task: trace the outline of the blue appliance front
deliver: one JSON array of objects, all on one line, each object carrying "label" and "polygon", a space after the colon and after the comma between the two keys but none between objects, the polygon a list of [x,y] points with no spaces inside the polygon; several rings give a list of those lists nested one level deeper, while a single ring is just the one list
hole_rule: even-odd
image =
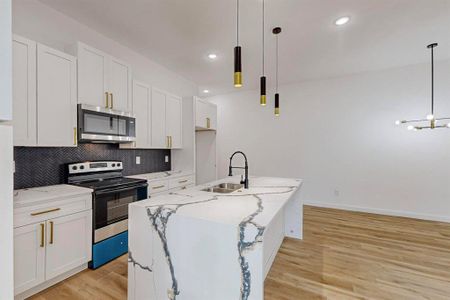
[{"label": "blue appliance front", "polygon": [[93,226],[94,230],[93,235],[92,260],[89,265],[90,268],[95,269],[116,258],[128,252],[128,233],[127,229],[128,211],[128,205],[133,202],[147,199],[147,183],[135,186],[120,188],[113,188],[93,192],[93,207],[94,211]]}]

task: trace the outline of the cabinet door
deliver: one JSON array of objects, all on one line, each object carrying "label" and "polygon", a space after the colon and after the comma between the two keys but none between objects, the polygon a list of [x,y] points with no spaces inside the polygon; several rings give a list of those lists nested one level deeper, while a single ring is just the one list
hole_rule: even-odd
[{"label": "cabinet door", "polygon": [[166,97],[165,93],[156,89],[152,89],[151,112],[151,134],[152,148],[158,148],[160,149],[168,147],[167,141],[166,128]]},{"label": "cabinet door", "polygon": [[14,284],[15,294],[21,293],[45,281],[44,261],[45,263],[45,223],[38,223],[16,228],[14,230]]},{"label": "cabinet door", "polygon": [[199,99],[197,99],[196,102],[196,124],[195,122],[196,128],[197,128],[201,129],[206,128],[206,119],[207,117],[206,110],[207,112],[206,103]]},{"label": "cabinet door", "polygon": [[130,95],[131,75],[131,70],[130,66],[119,60],[112,57],[111,56],[108,71],[109,69],[108,78],[108,91],[112,94],[110,97],[110,107],[116,110],[123,111],[131,111]]},{"label": "cabinet door", "polygon": [[38,146],[76,146],[76,87],[76,58],[61,52],[42,45],[38,44],[37,49],[37,110]]},{"label": "cabinet door", "polygon": [[36,136],[37,132],[36,127],[36,42],[17,36],[13,36],[13,60],[12,64],[13,84],[13,112],[14,146],[36,146]]},{"label": "cabinet door", "polygon": [[107,107],[107,101],[105,93],[107,91],[106,86],[107,80],[106,76],[107,72],[108,60],[109,60],[108,55],[96,49],[83,44],[79,42],[77,51],[78,55],[78,103],[85,104],[89,104],[94,106]]},{"label": "cabinet door", "polygon": [[82,265],[91,260],[92,224],[92,211],[87,211],[66,216],[48,220],[46,225],[47,229],[45,276],[46,280],[51,279],[74,268]]},{"label": "cabinet door", "polygon": [[167,136],[171,137],[171,147],[176,149],[182,147],[182,104],[182,99],[171,95],[168,95],[166,99],[166,128]]},{"label": "cabinet door", "polygon": [[151,111],[151,88],[144,84],[134,81],[133,86],[133,112],[136,117],[136,139],[135,148],[149,148],[151,144],[151,125],[150,121]]}]

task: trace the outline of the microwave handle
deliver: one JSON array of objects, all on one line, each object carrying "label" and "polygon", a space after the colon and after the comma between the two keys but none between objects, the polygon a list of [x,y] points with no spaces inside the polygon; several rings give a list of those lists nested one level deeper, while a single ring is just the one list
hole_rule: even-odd
[{"label": "microwave handle", "polygon": [[119,192],[126,191],[134,189],[143,187],[147,187],[149,185],[146,183],[144,184],[131,186],[123,188],[114,188],[98,191],[94,192],[95,195],[102,195],[114,192]]}]

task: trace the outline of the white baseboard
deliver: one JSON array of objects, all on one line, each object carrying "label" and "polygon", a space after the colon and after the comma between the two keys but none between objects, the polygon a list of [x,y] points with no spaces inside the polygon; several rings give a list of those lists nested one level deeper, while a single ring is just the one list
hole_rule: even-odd
[{"label": "white baseboard", "polygon": [[311,201],[304,201],[304,205],[317,206],[317,207],[330,208],[352,211],[378,214],[391,216],[404,217],[425,220],[432,221],[445,222],[450,223],[450,216],[420,214],[412,212],[404,211],[390,210],[384,209],[355,206],[342,204],[328,203],[319,202]]},{"label": "white baseboard", "polygon": [[84,270],[88,268],[88,264],[86,263],[82,265],[64,273],[54,278],[44,282],[41,284],[21,293],[17,295],[15,295],[14,300],[23,300],[60,282]]}]

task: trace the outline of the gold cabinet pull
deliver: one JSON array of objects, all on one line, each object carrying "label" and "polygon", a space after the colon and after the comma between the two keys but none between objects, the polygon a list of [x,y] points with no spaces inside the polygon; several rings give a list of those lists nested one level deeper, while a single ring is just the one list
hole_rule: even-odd
[{"label": "gold cabinet pull", "polygon": [[77,129],[75,126],[73,129],[73,139],[74,145],[77,145]]},{"label": "gold cabinet pull", "polygon": [[179,182],[180,184],[188,182],[188,180],[180,180]]},{"label": "gold cabinet pull", "polygon": [[169,136],[166,136],[166,147],[169,148],[170,148],[169,143]]},{"label": "gold cabinet pull", "polygon": [[109,93],[107,92],[105,92],[105,107],[108,108],[109,108]]},{"label": "gold cabinet pull", "polygon": [[112,110],[114,106],[113,97],[113,93],[110,93],[110,98],[111,96],[110,103],[110,107]]},{"label": "gold cabinet pull", "polygon": [[207,129],[210,129],[210,118],[206,118],[206,121],[207,125],[206,123]]},{"label": "gold cabinet pull", "polygon": [[165,187],[165,185],[162,185],[158,186],[152,187],[152,189],[160,189]]},{"label": "gold cabinet pull", "polygon": [[50,239],[49,244],[53,244],[54,238],[54,222],[52,221],[48,222],[50,223]]},{"label": "gold cabinet pull", "polygon": [[172,148],[172,136],[169,136],[169,148]]},{"label": "gold cabinet pull", "polygon": [[45,231],[45,226],[42,222],[40,225],[41,229],[40,243],[40,247],[42,247],[43,249],[44,245],[44,240],[45,236],[44,233],[45,235],[44,229]]},{"label": "gold cabinet pull", "polygon": [[45,211],[35,212],[34,212],[29,215],[34,216],[35,216],[44,214],[57,211],[62,210],[59,208],[53,208],[55,209],[50,209]]}]

